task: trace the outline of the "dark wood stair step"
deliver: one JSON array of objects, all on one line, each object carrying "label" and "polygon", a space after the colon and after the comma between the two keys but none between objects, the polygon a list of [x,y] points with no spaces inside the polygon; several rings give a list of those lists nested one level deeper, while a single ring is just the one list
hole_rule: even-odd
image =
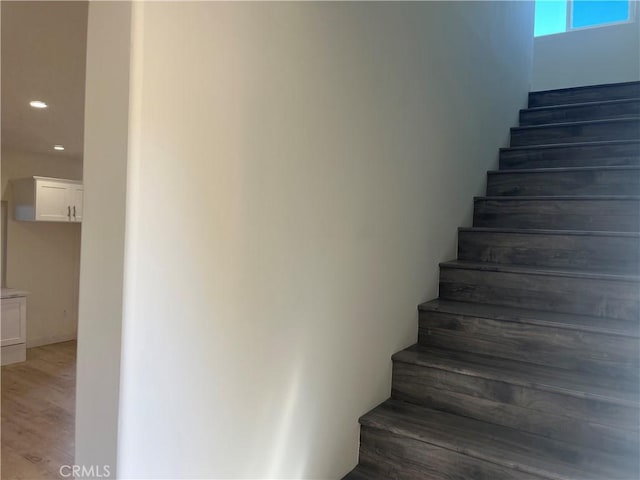
[{"label": "dark wood stair step", "polygon": [[638,294],[640,287],[640,278],[636,275],[603,273],[574,270],[455,261],[440,263],[440,280],[439,284],[440,298],[448,300],[487,304],[599,317],[633,321],[638,321],[640,314],[640,299]]},{"label": "dark wood stair step", "polygon": [[443,301],[445,306],[431,302],[419,307],[419,344],[493,356],[510,360],[560,368],[580,373],[636,381],[640,362],[640,325],[636,322],[513,308],[469,303]]},{"label": "dark wood stair step", "polygon": [[627,99],[592,102],[529,108],[521,110],[519,114],[520,126],[536,125],[540,125],[552,123],[571,122],[589,120],[635,117],[640,116],[640,98]]},{"label": "dark wood stair step", "polygon": [[528,96],[528,107],[536,107],[591,102],[635,98],[640,97],[640,82],[634,81],[629,82],[575,87],[542,91],[530,92]]},{"label": "dark wood stair step", "polygon": [[341,479],[344,480],[385,480],[385,478],[380,476],[379,474],[372,470],[368,468],[358,465],[358,466]]},{"label": "dark wood stair step", "polygon": [[512,229],[504,228],[460,228],[458,232],[458,260],[463,261],[573,269],[581,269],[601,272],[640,274],[640,233],[630,232],[613,232],[561,230]]},{"label": "dark wood stair step", "polygon": [[362,426],[360,442],[360,467],[365,467],[367,472],[371,473],[371,479],[382,480],[539,480],[543,478],[469,456],[404,435],[377,428]]},{"label": "dark wood stair step", "polygon": [[516,127],[511,128],[511,147],[576,142],[589,142],[619,140],[631,140],[640,139],[640,118],[613,119],[549,124],[543,125]]},{"label": "dark wood stair step", "polygon": [[547,145],[501,148],[499,154],[501,169],[575,167],[582,166],[640,165],[640,140],[624,140],[622,141],[562,143]]},{"label": "dark wood stair step", "polygon": [[589,167],[575,167],[499,170],[489,171],[487,179],[487,196],[542,196],[565,195],[636,195],[640,193],[640,166],[591,166]]},{"label": "dark wood stair step", "polygon": [[640,405],[638,397],[638,382],[615,380],[605,377],[566,371],[552,367],[535,365],[484,355],[432,347],[416,345],[394,355],[392,398],[556,439],[611,451],[637,451],[639,444],[638,422],[640,418]]},{"label": "dark wood stair step", "polygon": [[[608,405],[640,409],[640,381],[619,380],[606,376],[569,371],[548,366],[538,365],[469,352],[463,352],[435,347],[427,347],[416,344],[393,355],[393,361],[408,363],[460,373],[473,377],[479,377],[583,400],[592,400]],[[615,418],[618,414],[611,409],[610,416],[605,422],[637,430],[640,427],[636,424],[625,423],[624,418]],[[585,410],[566,413],[587,418],[592,412]],[[519,401],[524,399],[513,398],[509,400]]]},{"label": "dark wood stair step", "polygon": [[431,463],[437,462],[442,470],[442,478],[473,478],[478,480],[501,479],[529,479],[537,477],[558,480],[598,480],[629,479],[638,477],[634,459],[630,460],[624,457],[588,449],[480,421],[394,400],[388,400],[360,419],[362,430],[362,444],[361,462],[392,463],[396,465],[395,478],[401,478],[403,462],[408,461],[413,469],[417,465],[424,465],[425,473],[429,475]]},{"label": "dark wood stair step", "polygon": [[421,304],[418,308],[420,312],[435,312],[483,318],[492,320],[527,324],[553,328],[598,334],[636,338],[640,338],[640,324],[637,322],[585,315],[579,315],[563,313],[486,304],[454,301],[441,299],[436,299]]},{"label": "dark wood stair step", "polygon": [[569,230],[606,231],[621,232],[640,232],[640,196],[635,195],[595,196],[509,196],[475,197],[473,227]]}]

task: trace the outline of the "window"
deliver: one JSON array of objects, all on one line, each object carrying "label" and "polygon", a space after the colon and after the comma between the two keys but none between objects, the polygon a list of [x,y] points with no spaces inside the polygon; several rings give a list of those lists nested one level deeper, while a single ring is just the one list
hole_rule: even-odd
[{"label": "window", "polygon": [[628,0],[535,0],[535,23],[534,36],[540,36],[564,32],[577,29],[630,21],[633,15],[634,1]]}]

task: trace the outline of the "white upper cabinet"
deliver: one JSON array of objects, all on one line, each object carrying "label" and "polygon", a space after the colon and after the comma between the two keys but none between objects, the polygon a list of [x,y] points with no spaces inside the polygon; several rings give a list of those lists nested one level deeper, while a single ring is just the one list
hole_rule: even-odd
[{"label": "white upper cabinet", "polygon": [[[40,221],[69,221],[70,211],[69,185],[63,182],[44,180],[35,180],[35,220]],[[16,212],[18,212],[18,206],[16,203]]]},{"label": "white upper cabinet", "polygon": [[72,193],[71,214],[73,221],[80,222],[82,221],[83,203],[83,195],[84,189],[83,184],[80,183],[76,184],[72,184],[71,189]]},{"label": "white upper cabinet", "polygon": [[35,176],[13,181],[13,195],[15,210],[15,219],[23,221],[72,222],[82,222],[83,183],[79,181]]}]

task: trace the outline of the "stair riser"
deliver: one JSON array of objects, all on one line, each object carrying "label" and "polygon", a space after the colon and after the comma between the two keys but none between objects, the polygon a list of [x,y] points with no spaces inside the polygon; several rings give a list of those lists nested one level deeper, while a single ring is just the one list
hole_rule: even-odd
[{"label": "stair riser", "polygon": [[640,142],[621,143],[622,144],[578,146],[568,146],[533,149],[518,149],[514,150],[504,149],[500,150],[500,169],[554,168],[565,167],[598,166],[613,166],[630,165],[635,166],[640,165]]},{"label": "stair riser", "polygon": [[474,227],[565,230],[636,232],[640,231],[640,202],[636,200],[586,199],[506,199],[477,199],[474,203]]},{"label": "stair riser", "polygon": [[510,144],[512,147],[564,143],[587,142],[622,140],[632,140],[640,138],[640,122],[636,119],[610,122],[578,124],[538,127],[519,127],[511,129],[511,140]]},{"label": "stair riser", "polygon": [[570,195],[640,195],[640,170],[635,169],[623,170],[594,170],[524,173],[488,173],[487,196],[516,196],[520,195],[537,196]]},{"label": "stair riser", "polygon": [[511,265],[521,265],[589,270],[604,270],[628,274],[640,274],[640,238],[634,237],[596,235],[566,235],[486,232],[478,231],[460,231],[458,235],[458,259],[464,261],[493,263]]},{"label": "stair riser", "polygon": [[476,480],[540,480],[545,477],[534,476],[471,457],[446,449],[410,438],[400,436],[384,430],[363,426],[361,430],[360,463],[363,467],[369,468],[376,474],[376,478],[388,480],[468,480],[472,478]]},{"label": "stair riser", "polygon": [[582,121],[592,120],[607,119],[624,118],[636,116],[640,116],[640,100],[636,100],[629,102],[625,102],[610,104],[604,104],[584,105],[548,110],[520,110],[520,125],[523,126]]},{"label": "stair riser", "polygon": [[623,84],[600,86],[594,86],[585,88],[550,91],[534,92],[529,93],[528,100],[528,106],[532,108],[546,106],[593,102],[634,98],[640,97],[640,84],[636,83]]},{"label": "stair riser", "polygon": [[440,298],[447,300],[492,304],[565,313],[569,313],[637,321],[640,314],[639,290],[638,283],[634,282],[588,278],[583,278],[504,272],[487,271],[453,268],[440,268]]},{"label": "stair riser", "polygon": [[638,411],[623,407],[617,407],[590,400],[569,397],[502,382],[423,366],[394,362],[392,398],[484,421],[559,440],[597,448],[612,452],[635,452],[638,447],[638,431],[614,426],[601,422],[608,419],[600,411],[616,415],[616,423],[626,420],[626,426],[637,424],[639,418]]},{"label": "stair riser", "polygon": [[420,311],[419,343],[425,345],[504,358],[524,362],[621,378],[636,380],[639,366],[640,346],[638,339],[626,336],[609,335],[516,322],[501,321],[443,312]]}]

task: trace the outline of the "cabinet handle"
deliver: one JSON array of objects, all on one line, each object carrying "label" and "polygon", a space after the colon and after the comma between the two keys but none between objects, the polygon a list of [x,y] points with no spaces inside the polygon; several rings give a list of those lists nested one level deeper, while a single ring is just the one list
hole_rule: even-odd
[{"label": "cabinet handle", "polygon": [[71,217],[71,208],[72,207],[68,206],[68,217]]},{"label": "cabinet handle", "polygon": [[73,209],[73,216],[75,219],[76,215],[76,207],[74,204]]}]

